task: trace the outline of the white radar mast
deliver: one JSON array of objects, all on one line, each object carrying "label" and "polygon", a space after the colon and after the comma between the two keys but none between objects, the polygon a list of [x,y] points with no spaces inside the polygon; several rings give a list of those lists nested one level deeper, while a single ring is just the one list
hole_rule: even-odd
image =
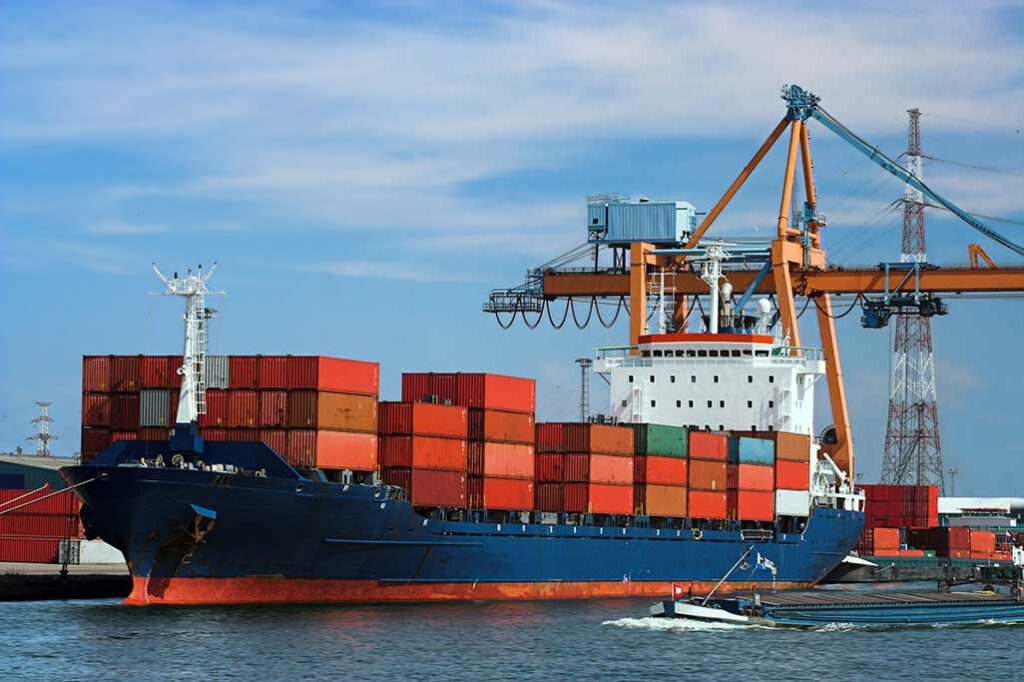
[{"label": "white radar mast", "polygon": [[204,274],[200,265],[195,273],[190,269],[183,278],[174,273],[173,278],[166,277],[153,263],[153,270],[168,289],[160,294],[185,298],[183,366],[177,369],[182,380],[175,424],[189,424],[197,422],[198,416],[207,412],[205,398],[206,378],[207,322],[214,316],[215,311],[206,307],[205,298],[206,294],[224,294],[220,291],[210,291],[205,284],[218,265],[215,261],[213,266]]}]

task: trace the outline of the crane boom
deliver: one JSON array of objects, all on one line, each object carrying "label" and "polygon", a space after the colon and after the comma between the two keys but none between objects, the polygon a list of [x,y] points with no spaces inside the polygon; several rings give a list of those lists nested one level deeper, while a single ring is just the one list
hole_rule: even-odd
[{"label": "crane boom", "polygon": [[954,214],[977,231],[1018,254],[1024,256],[1024,248],[986,225],[949,200],[935,192],[916,176],[910,173],[880,150],[877,146],[873,146],[855,134],[821,107],[817,96],[796,85],[788,85],[783,88],[783,99],[789,104],[789,119],[804,121],[808,118],[813,118],[870,159],[886,171],[921,192],[930,199]]}]

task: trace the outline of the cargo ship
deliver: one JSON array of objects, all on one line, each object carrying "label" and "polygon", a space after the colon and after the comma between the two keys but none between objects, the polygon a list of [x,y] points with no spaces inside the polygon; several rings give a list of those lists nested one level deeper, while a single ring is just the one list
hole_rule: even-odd
[{"label": "cargo ship", "polygon": [[[127,361],[86,359],[83,382],[83,442],[109,444],[87,462],[61,471],[82,502],[82,522],[88,537],[99,537],[124,552],[134,582],[129,604],[353,602],[597,598],[706,592],[728,573],[719,591],[802,588],[816,584],[856,546],[864,521],[863,498],[813,436],[814,383],[825,373],[821,353],[772,335],[768,302],[762,301],[760,318],[741,319],[712,310],[708,333],[646,335],[636,347],[599,349],[593,367],[609,380],[611,403],[607,423],[533,424],[533,382],[494,375],[405,375],[401,404],[376,403],[377,365],[323,358],[231,357],[233,379],[215,389],[218,359],[205,353],[206,273],[164,279],[170,293],[186,299],[184,355],[162,360],[163,389],[143,389],[154,372]],[[229,424],[211,423],[214,391],[224,392]],[[472,411],[481,419],[475,441],[469,435]],[[313,393],[311,408],[287,391]],[[374,402],[372,420],[360,406],[368,398]],[[278,418],[288,428],[258,430]],[[419,420],[416,414],[432,411],[448,414]]]}]

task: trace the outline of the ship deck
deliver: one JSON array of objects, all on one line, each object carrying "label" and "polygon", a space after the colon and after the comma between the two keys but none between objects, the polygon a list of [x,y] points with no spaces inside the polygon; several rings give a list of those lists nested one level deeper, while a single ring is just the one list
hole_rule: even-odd
[{"label": "ship deck", "polygon": [[[995,602],[1011,602],[1015,599],[1007,595],[990,592],[910,592],[888,591],[839,593],[835,591],[817,591],[813,592],[785,592],[760,594],[760,601],[764,606],[777,607],[822,606],[853,606],[918,605],[922,606],[955,603],[970,603],[985,604]],[[741,595],[751,599],[753,595]]]}]

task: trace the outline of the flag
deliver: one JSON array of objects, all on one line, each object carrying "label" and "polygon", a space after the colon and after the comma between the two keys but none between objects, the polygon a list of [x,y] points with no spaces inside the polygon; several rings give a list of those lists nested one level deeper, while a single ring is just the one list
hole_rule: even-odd
[{"label": "flag", "polygon": [[757,555],[757,567],[771,571],[773,578],[777,573],[777,568],[774,562],[759,553]]},{"label": "flag", "polygon": [[677,583],[672,583],[672,599],[682,599],[685,595],[683,586]]}]

